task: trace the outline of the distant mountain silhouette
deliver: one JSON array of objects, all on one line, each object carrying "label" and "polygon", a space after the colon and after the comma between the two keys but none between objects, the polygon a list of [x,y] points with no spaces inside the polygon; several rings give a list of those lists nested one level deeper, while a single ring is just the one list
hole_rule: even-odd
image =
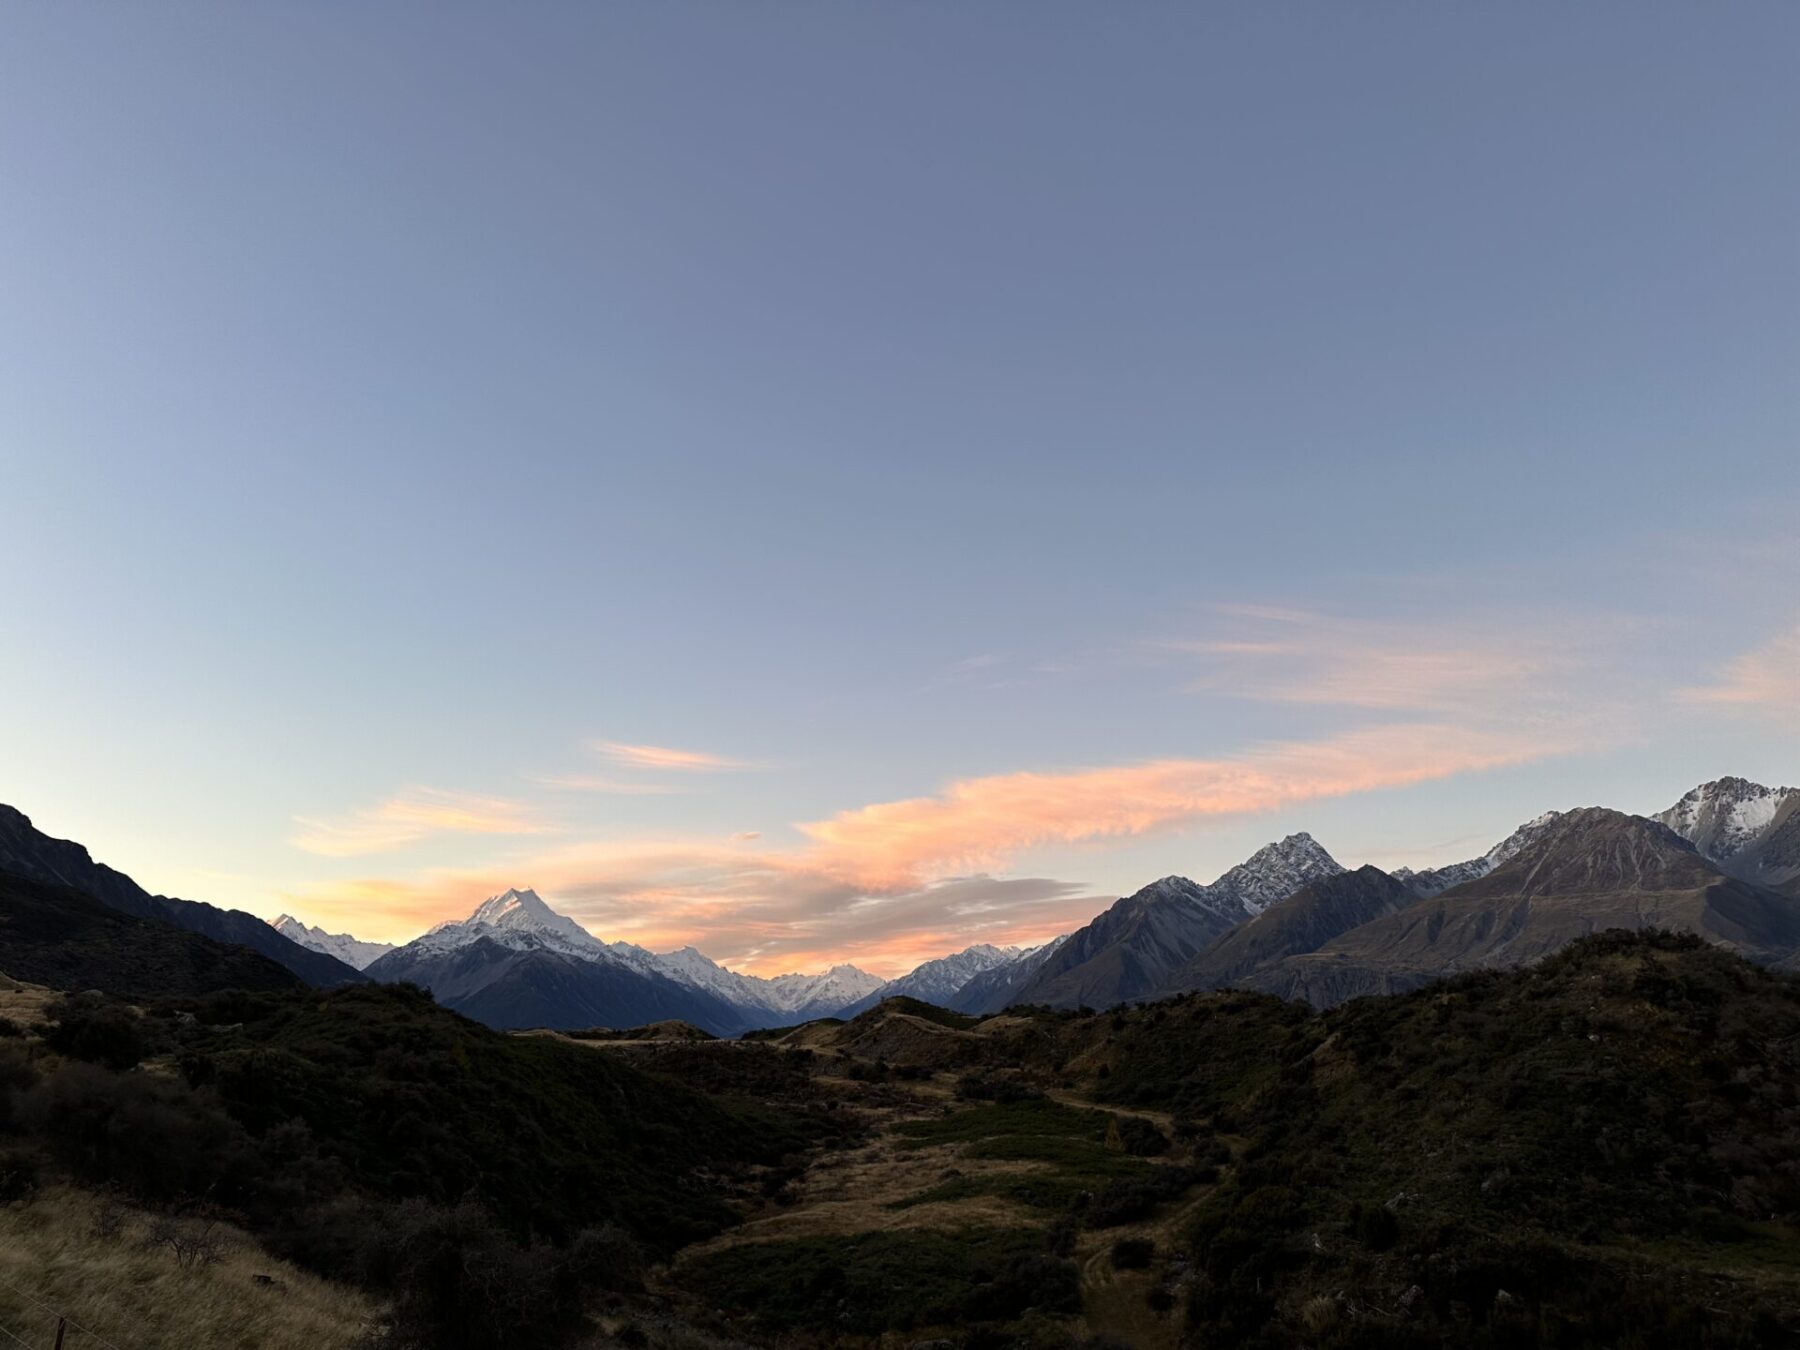
[{"label": "distant mountain silhouette", "polygon": [[256,916],[195,901],[151,895],[124,873],[95,862],[82,844],[51,837],[36,829],[25,815],[10,806],[0,805],[0,868],[22,876],[78,890],[122,912],[141,918],[157,919],[217,941],[247,947],[275,961],[317,988],[360,982],[363,978],[356,970],[330,956],[299,946]]}]

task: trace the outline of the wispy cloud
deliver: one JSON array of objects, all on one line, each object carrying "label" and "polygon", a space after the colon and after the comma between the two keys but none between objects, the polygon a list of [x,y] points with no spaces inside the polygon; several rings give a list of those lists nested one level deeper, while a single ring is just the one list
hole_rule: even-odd
[{"label": "wispy cloud", "polygon": [[1594,666],[1601,652],[1616,640],[1624,624],[1618,619],[1538,619],[1530,623],[1416,623],[1351,619],[1260,607],[1221,607],[1223,634],[1163,641],[1157,646],[1192,659],[1200,670],[1188,686],[1192,691],[1262,701],[1481,719],[1511,714],[1528,703],[1544,709],[1573,693],[1579,676]]},{"label": "wispy cloud", "polygon": [[550,827],[532,817],[524,805],[511,800],[417,787],[364,810],[333,820],[296,818],[301,829],[290,841],[295,847],[319,855],[337,857],[365,855],[395,850],[439,834],[525,835],[550,833]]},{"label": "wispy cloud", "polygon": [[1800,623],[1760,646],[1744,653],[1728,663],[1712,683],[1680,691],[1683,699],[1692,703],[1714,705],[1769,717],[1785,725],[1800,726]]},{"label": "wispy cloud", "polygon": [[617,764],[635,769],[690,771],[717,771],[749,767],[742,761],[710,753],[644,744],[635,744],[604,740],[591,742],[591,748],[603,757]]},{"label": "wispy cloud", "polygon": [[625,796],[651,796],[674,795],[679,790],[671,785],[641,780],[582,774],[552,774],[548,775],[525,775],[525,780],[535,785],[560,791]]}]

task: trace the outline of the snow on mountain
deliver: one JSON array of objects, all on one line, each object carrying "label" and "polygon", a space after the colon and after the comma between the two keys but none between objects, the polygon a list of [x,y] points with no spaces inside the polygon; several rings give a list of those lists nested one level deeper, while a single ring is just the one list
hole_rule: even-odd
[{"label": "snow on mountain", "polygon": [[1422,898],[1431,898],[1455,886],[1485,877],[1545,835],[1564,813],[1549,810],[1521,826],[1480,857],[1442,867],[1418,870],[1402,867],[1390,874]]},{"label": "snow on mountain", "polygon": [[747,1010],[758,1010],[768,1015],[768,1025],[834,1014],[881,985],[881,979],[846,963],[815,974],[792,973],[773,977],[754,976],[724,968],[691,946],[678,951],[649,957],[656,969],[679,981],[707,990]]},{"label": "snow on mountain", "polygon": [[904,996],[946,1007],[950,1006],[958,992],[973,979],[987,971],[1011,963],[1023,955],[1023,949],[1014,946],[1002,947],[986,944],[978,944],[948,956],[927,961],[905,974],[883,984],[843,1010],[843,1015],[853,1015],[888,998]]},{"label": "snow on mountain", "polygon": [[881,978],[845,962],[818,974],[786,974],[763,981],[783,1012],[800,1018],[833,1015],[877,989],[884,983]]},{"label": "snow on mountain", "polygon": [[1729,874],[1756,884],[1779,887],[1800,878],[1800,789],[1786,787],[1773,789],[1741,778],[1725,777],[1693,788],[1673,806],[1653,818],[1693,844],[1699,853]]},{"label": "snow on mountain", "polygon": [[1265,846],[1206,886],[1180,876],[1167,876],[1122,899],[1062,942],[1011,994],[1010,1003],[1037,1003],[1055,1007],[1111,1007],[1127,1001],[1158,996],[1169,976],[1212,941],[1311,883],[1345,871],[1311,835],[1302,831]]},{"label": "snow on mountain", "polygon": [[486,900],[464,920],[443,922],[407,946],[410,953],[435,956],[453,952],[485,939],[512,951],[545,950],[591,962],[624,967],[642,975],[666,979],[715,997],[743,1012],[747,1025],[776,1025],[837,1012],[882,984],[880,979],[845,963],[816,974],[790,974],[767,979],[725,969],[692,946],[661,955],[626,941],[604,942],[575,921],[552,910],[532,889],[512,889]]},{"label": "snow on mountain", "polygon": [[[1252,917],[1313,881],[1340,874],[1345,870],[1309,833],[1299,832],[1267,845],[1205,887],[1200,903],[1219,911],[1242,910]],[[1184,878],[1166,878],[1167,882],[1184,882]]]},{"label": "snow on mountain", "polygon": [[991,967],[968,980],[957,992],[948,1005],[952,1010],[974,1015],[982,1015],[999,1012],[1011,1003],[1017,994],[1068,939],[1070,935],[1063,934],[1045,943],[1023,950],[1012,961]]},{"label": "snow on mountain", "polygon": [[289,940],[309,949],[335,958],[357,970],[362,970],[384,954],[395,949],[395,944],[359,940],[348,934],[330,934],[321,928],[311,927],[290,915],[282,914],[270,925]]},{"label": "snow on mountain", "polygon": [[542,947],[597,959],[611,949],[574,921],[552,910],[532,889],[513,889],[487,899],[465,920],[440,923],[415,942],[437,950],[451,950],[484,937],[513,948]]}]

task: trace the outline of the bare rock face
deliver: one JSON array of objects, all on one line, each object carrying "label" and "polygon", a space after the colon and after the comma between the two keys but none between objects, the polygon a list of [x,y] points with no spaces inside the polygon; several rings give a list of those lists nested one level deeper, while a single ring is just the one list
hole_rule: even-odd
[{"label": "bare rock face", "polygon": [[1378,918],[1398,912],[1420,898],[1400,880],[1370,865],[1359,869],[1317,879],[1220,937],[1176,971],[1169,982],[1171,990],[1224,989],[1287,957],[1313,952],[1344,934]]}]

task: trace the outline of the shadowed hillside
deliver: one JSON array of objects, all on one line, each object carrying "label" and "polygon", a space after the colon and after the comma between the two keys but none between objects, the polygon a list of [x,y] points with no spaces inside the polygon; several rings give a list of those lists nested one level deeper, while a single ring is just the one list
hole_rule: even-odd
[{"label": "shadowed hillside", "polygon": [[44,834],[22,812],[0,803],[0,868],[18,876],[76,890],[133,917],[161,921],[216,941],[250,948],[292,971],[307,983],[321,988],[360,982],[362,975],[329,955],[300,946],[254,915],[195,901],[152,895],[126,874],[94,861],[83,845]]},{"label": "shadowed hillside", "polygon": [[223,989],[274,990],[300,988],[301,980],[279,964],[246,948],[214,941],[154,918],[141,918],[119,911],[78,890],[0,871],[0,971],[16,979],[61,989],[100,989],[128,996],[154,996],[204,993]]}]

